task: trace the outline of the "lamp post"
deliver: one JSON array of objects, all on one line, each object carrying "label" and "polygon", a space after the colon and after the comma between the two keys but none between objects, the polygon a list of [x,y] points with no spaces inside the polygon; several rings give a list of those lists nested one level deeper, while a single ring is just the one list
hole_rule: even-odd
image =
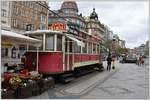
[{"label": "lamp post", "polygon": [[112,53],[115,54],[116,54],[115,45],[115,43],[116,39],[114,37],[112,40]]},{"label": "lamp post", "polygon": [[116,39],[114,37],[112,40],[112,47],[113,55],[112,53],[113,61],[112,69],[115,69],[115,60],[113,56],[116,56],[116,49],[115,51],[116,47],[115,49],[115,43]]}]

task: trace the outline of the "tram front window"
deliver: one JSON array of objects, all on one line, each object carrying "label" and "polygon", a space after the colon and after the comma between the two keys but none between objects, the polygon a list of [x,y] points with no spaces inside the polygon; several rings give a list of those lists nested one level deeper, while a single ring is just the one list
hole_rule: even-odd
[{"label": "tram front window", "polygon": [[46,34],[46,50],[49,50],[54,51],[54,35],[52,35],[48,34],[47,36]]}]

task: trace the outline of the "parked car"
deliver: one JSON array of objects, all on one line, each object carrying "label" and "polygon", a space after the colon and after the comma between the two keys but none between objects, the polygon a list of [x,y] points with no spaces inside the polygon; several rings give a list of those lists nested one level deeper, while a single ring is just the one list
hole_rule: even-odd
[{"label": "parked car", "polygon": [[130,55],[129,55],[123,59],[123,62],[126,63],[136,63],[137,61],[137,60],[136,56]]},{"label": "parked car", "polygon": [[147,56],[145,55],[141,56],[144,58],[147,58]]}]

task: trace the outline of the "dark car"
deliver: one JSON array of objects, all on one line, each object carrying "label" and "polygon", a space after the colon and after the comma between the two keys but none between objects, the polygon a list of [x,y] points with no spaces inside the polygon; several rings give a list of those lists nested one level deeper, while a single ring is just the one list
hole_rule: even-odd
[{"label": "dark car", "polygon": [[124,64],[125,63],[136,63],[137,61],[137,60],[136,56],[130,55],[126,57],[123,59]]}]

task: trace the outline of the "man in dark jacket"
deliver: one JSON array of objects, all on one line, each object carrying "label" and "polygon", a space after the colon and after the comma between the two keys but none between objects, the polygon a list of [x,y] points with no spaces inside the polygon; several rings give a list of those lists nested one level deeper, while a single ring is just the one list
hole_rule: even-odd
[{"label": "man in dark jacket", "polygon": [[109,70],[111,70],[111,66],[112,58],[110,52],[107,58],[107,70],[111,71]]}]

